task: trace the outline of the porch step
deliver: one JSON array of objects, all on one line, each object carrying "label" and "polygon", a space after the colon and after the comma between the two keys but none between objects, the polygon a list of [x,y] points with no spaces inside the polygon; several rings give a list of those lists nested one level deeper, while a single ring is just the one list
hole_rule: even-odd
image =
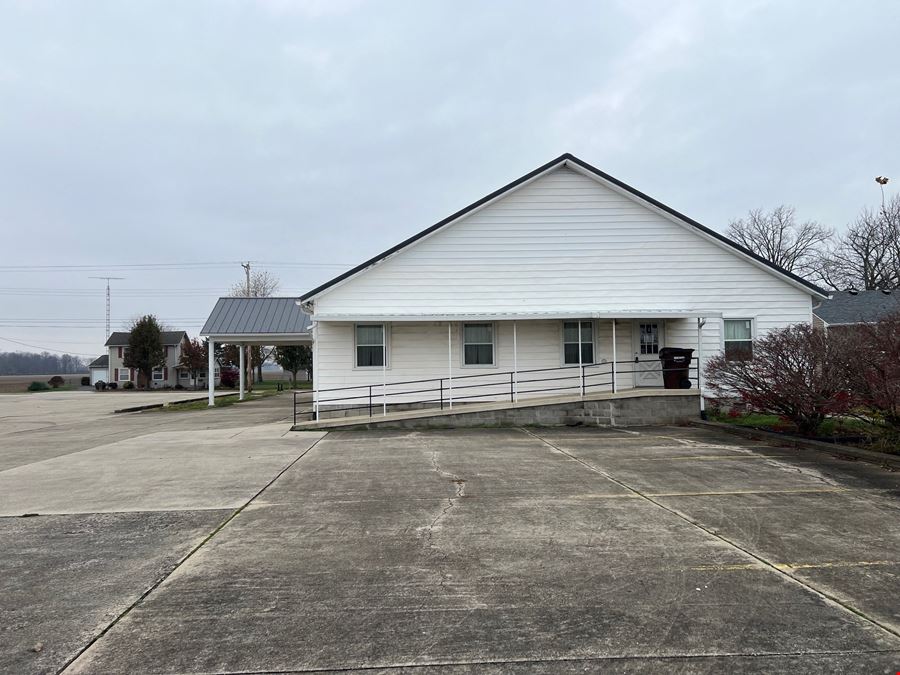
[{"label": "porch step", "polygon": [[298,423],[291,428],[295,431],[371,429],[378,428],[435,428],[509,426],[557,426],[582,424],[605,426],[632,426],[675,423],[697,419],[699,415],[699,394],[697,390],[651,390],[647,389],[614,393],[595,393],[582,396],[562,396],[531,398],[517,402],[497,402],[459,405],[453,409],[421,409],[391,412],[381,415],[370,416],[336,417]]}]

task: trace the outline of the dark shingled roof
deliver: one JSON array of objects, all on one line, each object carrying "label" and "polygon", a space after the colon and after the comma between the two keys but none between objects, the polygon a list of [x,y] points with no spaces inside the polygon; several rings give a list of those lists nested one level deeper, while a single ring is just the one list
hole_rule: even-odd
[{"label": "dark shingled roof", "polygon": [[[161,334],[163,345],[178,345],[186,335],[185,331],[163,331]],[[113,332],[105,343],[105,346],[127,346],[131,332]]]},{"label": "dark shingled roof", "polygon": [[107,368],[109,364],[109,356],[110,355],[106,354],[99,357],[93,361],[89,364],[89,368]]},{"label": "dark shingled roof", "polygon": [[831,300],[824,300],[819,308],[814,310],[815,315],[829,325],[851,324],[876,321],[890,314],[900,311],[900,292],[886,293],[880,290],[871,290],[867,291],[859,291],[854,294],[849,291],[835,291]]},{"label": "dark shingled roof", "polygon": [[311,322],[310,316],[301,310],[294,297],[251,298],[242,297],[222,297],[218,301],[199,334],[208,336],[213,335],[301,334],[310,332]]}]

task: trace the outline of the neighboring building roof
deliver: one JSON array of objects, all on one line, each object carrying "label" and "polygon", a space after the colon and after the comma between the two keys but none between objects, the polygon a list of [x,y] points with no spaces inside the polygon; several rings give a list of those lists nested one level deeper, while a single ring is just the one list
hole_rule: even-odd
[{"label": "neighboring building roof", "polygon": [[306,334],[310,332],[311,322],[310,316],[299,307],[294,297],[274,297],[264,298],[242,297],[223,297],[218,300],[200,333],[207,336],[265,335],[270,334],[287,335]]},{"label": "neighboring building roof", "polygon": [[[161,336],[163,345],[176,345],[180,344],[187,333],[183,331],[162,331]],[[105,346],[127,346],[129,341],[130,332],[113,332],[106,341]]]},{"label": "neighboring building roof", "polygon": [[635,197],[661,210],[680,221],[757,262],[771,271],[783,277],[790,283],[823,298],[828,297],[829,292],[756,254],[725,236],[700,224],[677,211],[598,169],[569,153],[566,153],[523,176],[389,249],[306,293],[300,297],[300,301],[306,301],[344,280],[357,274],[425,237],[523,185],[543,174],[559,167],[567,165],[578,168],[584,172],[618,187]]},{"label": "neighboring building roof", "polygon": [[108,368],[109,362],[109,356],[110,355],[106,354],[99,357],[93,361],[89,364],[89,368]]},{"label": "neighboring building roof", "polygon": [[889,315],[900,311],[900,292],[887,292],[879,290],[870,290],[866,291],[847,291],[833,292],[832,299],[823,301],[820,307],[814,310],[814,314],[828,325],[852,324],[877,321]]}]

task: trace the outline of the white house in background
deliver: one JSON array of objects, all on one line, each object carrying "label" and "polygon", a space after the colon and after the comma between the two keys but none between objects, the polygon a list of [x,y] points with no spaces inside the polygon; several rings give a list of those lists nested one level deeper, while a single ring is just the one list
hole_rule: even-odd
[{"label": "white house in background", "polygon": [[[196,383],[192,380],[190,372],[180,367],[180,363],[183,345],[190,339],[185,331],[162,331],[161,338],[165,352],[165,360],[163,365],[153,370],[150,388],[174,387],[179,384],[185,387],[199,386],[203,387],[207,386],[207,369],[199,371]],[[113,332],[106,341],[107,353],[105,357],[105,381],[118,383],[120,387],[131,381],[137,386],[145,386],[136,369],[124,367],[124,358],[129,344],[130,332]],[[94,364],[100,364],[104,358],[102,355],[91,364],[92,382],[94,382]],[[215,364],[214,381],[217,385],[220,374],[218,364]],[[102,372],[98,366],[98,373]]]},{"label": "white house in background", "polygon": [[[702,362],[721,352],[738,354],[756,335],[791,324],[811,322],[813,306],[829,296],[827,292],[751,253],[734,242],[567,153],[302,296],[298,302],[313,318],[314,375],[319,407],[367,403],[368,385],[374,385],[374,405],[426,399],[446,403],[570,393],[663,386],[658,352],[665,347],[691,348]],[[432,384],[399,384],[430,378]],[[697,384],[696,365],[690,377]]]}]

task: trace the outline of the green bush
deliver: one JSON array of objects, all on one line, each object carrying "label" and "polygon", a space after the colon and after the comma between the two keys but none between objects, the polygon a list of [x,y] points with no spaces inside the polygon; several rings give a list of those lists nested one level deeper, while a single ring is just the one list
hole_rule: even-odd
[{"label": "green bush", "polygon": [[90,378],[89,376],[83,376],[81,379],[81,386],[89,386],[91,385]]},{"label": "green bush", "polygon": [[54,388],[57,388],[65,384],[65,379],[59,375],[55,375],[49,379],[48,382],[49,385]]},{"label": "green bush", "polygon": [[42,382],[34,381],[28,386],[27,390],[32,392],[41,391],[48,391],[51,387],[47,384]]},{"label": "green bush", "polygon": [[128,381],[123,384],[123,389],[130,390],[134,389],[135,387],[134,383],[132,381]]}]

